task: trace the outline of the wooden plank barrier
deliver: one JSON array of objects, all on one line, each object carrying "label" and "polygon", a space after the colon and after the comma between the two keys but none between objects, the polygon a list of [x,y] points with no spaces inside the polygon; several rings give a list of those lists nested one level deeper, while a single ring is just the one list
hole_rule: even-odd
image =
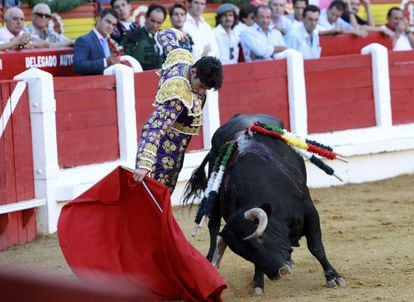
[{"label": "wooden plank barrier", "polygon": [[392,40],[388,37],[381,33],[372,32],[367,35],[369,36],[363,38],[352,35],[344,34],[337,35],[331,36],[320,36],[320,44],[322,49],[321,56],[322,57],[355,54],[360,54],[362,48],[372,43],[378,43],[384,46],[388,49],[392,49]]},{"label": "wooden plank barrier", "polygon": [[285,127],[290,128],[289,117],[289,110],[287,84],[286,60],[276,60],[274,61],[267,61],[251,63],[240,63],[236,65],[228,65],[224,66],[224,76],[223,85],[219,92],[220,112],[220,118],[221,124],[225,122],[236,113],[263,113],[272,114],[280,118],[284,121]]},{"label": "wooden plank barrier", "polygon": [[338,130],[361,128],[375,126],[375,112],[371,74],[371,65],[370,56],[352,55],[347,56],[323,58],[316,60],[309,60],[305,61],[305,73],[308,116],[308,129],[309,133],[313,133],[328,132]]},{"label": "wooden plank barrier", "polygon": [[391,91],[392,109],[393,125],[403,124],[412,123],[414,115],[414,104],[413,100],[414,90],[414,51],[402,51],[398,52],[389,52],[390,84]]},{"label": "wooden plank barrier", "polygon": [[33,67],[41,69],[54,75],[55,76],[69,76],[77,74],[73,70],[72,66],[73,64],[73,48],[69,47],[62,47],[64,48],[46,49],[38,49],[15,51],[0,51],[0,80],[7,80],[11,79],[18,74],[28,69]]},{"label": "wooden plank barrier", "polygon": [[115,80],[114,76],[86,76],[82,77],[58,77],[54,78],[56,105],[56,111],[58,158],[60,168],[64,168],[115,160],[119,158],[118,126],[117,111],[117,103],[115,87]]},{"label": "wooden plank barrier", "polygon": [[[24,243],[34,239],[36,235],[36,224],[35,209],[17,203],[20,201],[30,200],[34,199],[34,178],[32,156],[32,147],[30,127],[30,119],[27,90],[26,89],[20,97],[20,101],[11,98],[12,93],[18,83],[15,81],[0,81],[0,127],[3,131],[0,131],[0,251],[7,247],[15,244]],[[14,107],[12,103],[16,104]]]}]

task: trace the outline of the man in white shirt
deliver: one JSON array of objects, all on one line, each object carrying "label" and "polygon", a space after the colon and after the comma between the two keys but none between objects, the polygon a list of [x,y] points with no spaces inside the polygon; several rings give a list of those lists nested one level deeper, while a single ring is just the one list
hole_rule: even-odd
[{"label": "man in white shirt", "polygon": [[368,36],[366,30],[360,30],[355,28],[349,23],[345,21],[341,18],[346,6],[342,0],[333,0],[327,9],[323,9],[320,14],[317,28],[319,35],[324,35],[347,34],[351,34],[362,37]]},{"label": "man in white shirt", "polygon": [[[352,25],[340,18],[345,10],[345,3],[341,0],[334,0],[327,9],[323,9],[321,12],[318,23],[318,30],[321,31],[337,29],[337,30],[342,29],[351,29]],[[340,33],[339,31],[335,33]]]},{"label": "man in white shirt", "polygon": [[301,24],[303,19],[303,13],[304,9],[308,6],[308,0],[293,0],[292,4],[293,6],[293,13],[286,16],[291,20],[292,24],[292,26],[297,26]]},{"label": "man in white shirt", "polygon": [[23,29],[24,27],[24,21],[25,19],[23,11],[17,7],[11,7],[5,12],[4,17],[5,22],[7,26],[0,28],[0,50],[17,50],[27,48],[39,48],[44,47],[46,43],[28,33],[24,33]]},{"label": "man in white shirt", "polygon": [[185,6],[181,3],[176,3],[170,7],[169,10],[170,20],[172,28],[174,28],[180,31],[185,35],[185,39],[179,41],[179,43],[183,48],[188,50],[191,54],[192,52],[194,43],[192,38],[188,33],[183,31],[183,29],[186,19],[187,11]]},{"label": "man in white shirt", "polygon": [[404,16],[403,11],[397,7],[393,7],[389,9],[387,16],[387,23],[382,27],[392,32],[390,33],[393,40],[393,50],[399,51],[404,50],[414,50],[414,33],[409,30],[408,20]]},{"label": "man in white shirt", "polygon": [[238,15],[239,15],[239,21],[236,26],[234,30],[240,35],[240,33],[244,31],[246,29],[254,24],[254,12],[256,8],[255,6],[250,3],[245,3],[240,6],[240,7]]},{"label": "man in white shirt", "polygon": [[234,28],[237,22],[237,9],[235,5],[228,3],[226,3],[219,6],[216,12],[216,26],[213,30],[218,47],[219,51],[219,58],[222,64],[234,64],[238,62],[239,52],[239,40],[240,42],[239,34],[235,32]]},{"label": "man in white shirt", "polygon": [[292,21],[285,15],[286,9],[286,0],[269,0],[267,5],[271,8],[272,12],[271,22],[270,27],[278,30],[283,34],[281,35],[285,35],[291,30],[292,26]]},{"label": "man in white shirt", "polygon": [[244,57],[246,62],[257,60],[269,60],[274,59],[274,55],[279,52],[283,51],[287,48],[282,35],[277,29],[270,28],[271,8],[266,5],[259,5],[255,11],[255,23],[251,26],[241,33],[241,41]]},{"label": "man in white shirt", "polygon": [[201,57],[206,56],[218,56],[218,47],[216,43],[213,31],[209,24],[205,20],[202,16],[206,6],[206,0],[190,0],[189,3],[189,9],[186,22],[185,22],[183,30],[189,33],[192,38],[194,42],[192,55],[196,61]]},{"label": "man in white shirt", "polygon": [[30,35],[23,35],[24,19],[24,14],[22,10],[18,8],[14,7],[8,9],[5,14],[4,19],[7,25],[0,29],[0,50],[11,50],[25,48],[28,44],[30,40]]},{"label": "man in white shirt", "polygon": [[303,23],[298,27],[293,28],[285,37],[285,40],[288,47],[296,50],[302,54],[304,59],[311,59],[320,58],[321,52],[321,48],[319,42],[319,38],[316,29],[320,12],[320,9],[314,5],[310,5],[305,8],[304,12],[304,16]]}]

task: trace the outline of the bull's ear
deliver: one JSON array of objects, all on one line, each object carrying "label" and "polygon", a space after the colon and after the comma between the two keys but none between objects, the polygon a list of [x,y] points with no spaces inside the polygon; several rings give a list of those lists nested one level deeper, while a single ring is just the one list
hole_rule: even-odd
[{"label": "bull's ear", "polygon": [[271,209],[271,205],[268,203],[264,203],[259,207],[262,209],[266,212],[267,216],[270,217],[272,208]]}]

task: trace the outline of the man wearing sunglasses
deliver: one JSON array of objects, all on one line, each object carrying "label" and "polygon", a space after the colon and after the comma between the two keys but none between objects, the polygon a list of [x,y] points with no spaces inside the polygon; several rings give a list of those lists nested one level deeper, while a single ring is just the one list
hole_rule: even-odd
[{"label": "man wearing sunglasses", "polygon": [[33,36],[46,42],[44,46],[45,48],[64,47],[71,46],[73,45],[73,41],[62,35],[55,32],[53,29],[49,28],[49,23],[51,19],[51,11],[48,5],[43,3],[39,3],[33,7],[32,12],[32,24],[28,25],[24,30],[25,32],[29,33]]}]

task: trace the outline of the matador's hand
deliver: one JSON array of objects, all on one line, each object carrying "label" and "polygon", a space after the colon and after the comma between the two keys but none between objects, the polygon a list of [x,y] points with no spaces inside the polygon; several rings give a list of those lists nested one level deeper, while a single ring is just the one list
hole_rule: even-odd
[{"label": "matador's hand", "polygon": [[134,173],[133,176],[134,180],[140,183],[142,182],[145,176],[149,171],[145,169],[139,168],[137,168]]}]

